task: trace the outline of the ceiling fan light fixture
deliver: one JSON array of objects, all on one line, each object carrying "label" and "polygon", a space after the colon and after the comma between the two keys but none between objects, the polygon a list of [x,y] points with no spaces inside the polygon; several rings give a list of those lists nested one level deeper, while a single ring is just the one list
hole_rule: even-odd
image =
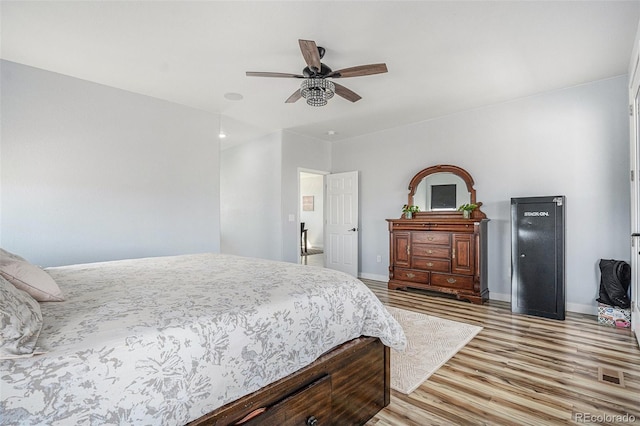
[{"label": "ceiling fan light fixture", "polygon": [[309,106],[323,106],[327,105],[329,99],[333,97],[335,93],[335,85],[331,81],[320,78],[309,78],[302,81],[300,92],[301,96],[305,98]]},{"label": "ceiling fan light fixture", "polygon": [[310,106],[325,106],[335,94],[353,103],[362,99],[360,95],[337,83],[333,83],[327,79],[365,76],[384,73],[388,72],[386,64],[382,63],[353,66],[334,71],[329,67],[321,62],[326,50],[318,45],[312,40],[298,39],[300,50],[307,66],[303,69],[302,74],[296,74],[277,72],[263,72],[247,71],[246,76],[265,77],[290,78],[304,79],[300,87],[284,101],[288,104],[297,102],[300,98],[304,97]]}]

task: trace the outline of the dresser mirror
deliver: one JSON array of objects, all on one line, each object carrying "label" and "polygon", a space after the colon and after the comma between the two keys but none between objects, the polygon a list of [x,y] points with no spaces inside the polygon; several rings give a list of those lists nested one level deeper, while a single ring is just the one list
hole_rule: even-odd
[{"label": "dresser mirror", "polygon": [[[422,170],[413,177],[409,185],[408,205],[414,205],[419,207],[420,211],[413,214],[417,217],[430,217],[435,215],[456,216],[462,216],[462,212],[458,211],[458,207],[464,204],[471,204],[482,205],[476,201],[476,193],[473,179],[467,171],[459,167],[451,165],[436,165]],[[477,207],[472,213],[471,218],[482,218],[486,217]]]}]

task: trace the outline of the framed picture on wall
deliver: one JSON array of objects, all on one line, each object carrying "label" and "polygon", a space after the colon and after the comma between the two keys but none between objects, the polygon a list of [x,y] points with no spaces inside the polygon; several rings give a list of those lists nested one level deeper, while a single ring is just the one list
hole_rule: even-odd
[{"label": "framed picture on wall", "polygon": [[303,196],[302,199],[302,203],[303,211],[314,211],[314,196]]}]

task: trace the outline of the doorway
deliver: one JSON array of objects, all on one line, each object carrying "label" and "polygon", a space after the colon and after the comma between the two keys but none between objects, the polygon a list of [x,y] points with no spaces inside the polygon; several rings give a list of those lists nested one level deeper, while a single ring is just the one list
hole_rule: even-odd
[{"label": "doorway", "polygon": [[629,92],[630,124],[630,172],[631,200],[630,207],[631,229],[630,242],[631,254],[630,258],[631,274],[630,292],[631,298],[631,327],[640,346],[640,291],[640,239],[640,131],[640,68],[639,33],[635,39],[633,52],[631,60]]},{"label": "doorway", "polygon": [[324,267],[324,198],[324,177],[328,172],[313,171],[307,170],[299,170],[299,214],[298,214],[300,226],[299,263],[307,265]]},{"label": "doorway", "polygon": [[[631,218],[631,234],[630,238],[631,252],[630,264],[632,273],[630,286],[631,304],[630,308],[631,318],[631,327],[635,334],[639,345],[640,345],[640,299],[640,253],[640,184],[639,180],[640,166],[640,75],[638,75],[638,68],[636,68],[632,81],[630,93],[630,105],[631,115],[630,132],[631,204],[631,210],[630,214]],[[636,64],[640,63],[640,57],[636,62]]]}]

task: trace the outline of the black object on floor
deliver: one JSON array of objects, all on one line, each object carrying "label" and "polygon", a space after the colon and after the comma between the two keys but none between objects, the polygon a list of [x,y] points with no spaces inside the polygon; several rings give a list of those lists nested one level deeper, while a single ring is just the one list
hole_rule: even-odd
[{"label": "black object on floor", "polygon": [[625,261],[601,259],[599,263],[599,267],[601,272],[601,276],[598,302],[612,306],[616,306],[623,309],[628,309],[630,306],[630,300],[628,296],[628,291],[631,280],[631,269],[629,264]]}]

